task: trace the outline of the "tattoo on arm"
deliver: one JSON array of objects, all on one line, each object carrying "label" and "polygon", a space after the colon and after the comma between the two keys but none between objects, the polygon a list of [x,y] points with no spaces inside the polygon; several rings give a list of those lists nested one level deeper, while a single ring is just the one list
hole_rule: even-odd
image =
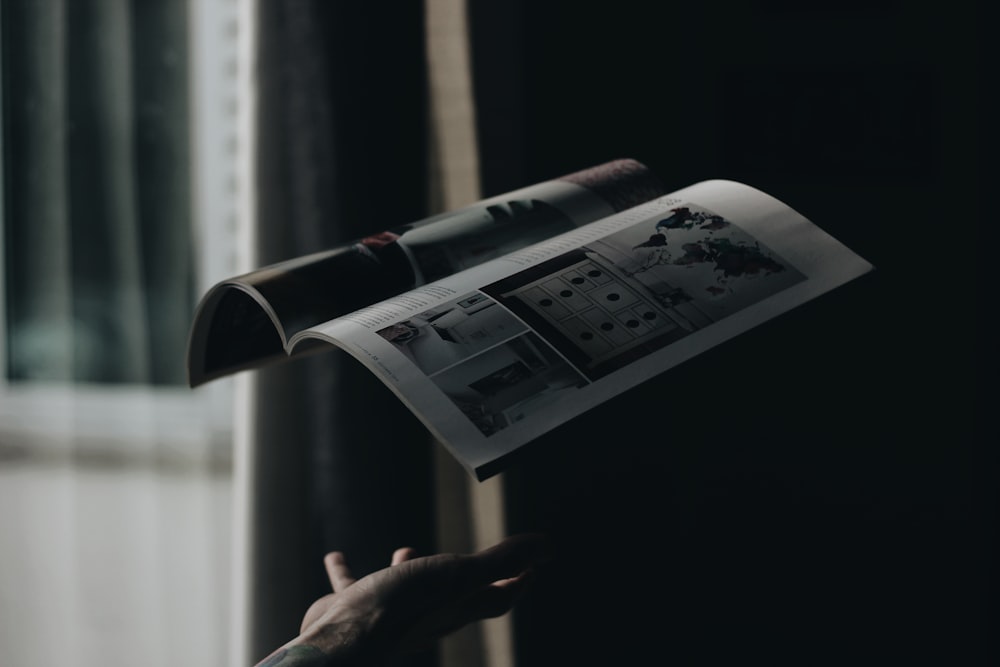
[{"label": "tattoo on arm", "polygon": [[296,645],[291,647],[279,649],[256,665],[256,667],[322,667],[328,664],[325,654],[319,649],[313,646],[305,645]]}]

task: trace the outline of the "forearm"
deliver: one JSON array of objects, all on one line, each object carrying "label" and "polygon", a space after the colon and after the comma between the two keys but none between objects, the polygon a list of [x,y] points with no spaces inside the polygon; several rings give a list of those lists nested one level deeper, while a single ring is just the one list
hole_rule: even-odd
[{"label": "forearm", "polygon": [[382,663],[375,653],[365,648],[370,644],[353,623],[328,624],[317,624],[280,648],[254,667],[379,667]]},{"label": "forearm", "polygon": [[254,667],[327,667],[333,664],[325,653],[315,646],[300,644],[280,648]]}]

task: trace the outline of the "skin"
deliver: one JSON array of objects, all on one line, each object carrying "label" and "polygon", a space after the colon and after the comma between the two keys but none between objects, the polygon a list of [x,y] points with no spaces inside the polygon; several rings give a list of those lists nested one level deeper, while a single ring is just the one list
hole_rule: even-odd
[{"label": "skin", "polygon": [[257,667],[348,667],[381,665],[393,656],[426,649],[446,635],[472,622],[505,614],[509,611],[528,584],[535,568],[546,559],[544,543],[538,535],[521,535],[508,538],[491,547],[472,554],[439,554],[419,558],[411,548],[400,548],[393,553],[390,566],[359,579],[353,576],[342,552],[330,552],[323,560],[333,591],[312,604],[304,616],[299,635],[259,663]]}]

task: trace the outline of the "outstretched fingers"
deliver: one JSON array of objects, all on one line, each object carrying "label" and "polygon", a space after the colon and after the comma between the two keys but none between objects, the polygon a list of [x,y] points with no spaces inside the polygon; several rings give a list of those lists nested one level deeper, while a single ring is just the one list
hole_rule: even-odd
[{"label": "outstretched fingers", "polygon": [[529,572],[549,559],[548,546],[543,536],[535,534],[522,534],[510,537],[493,546],[468,556],[470,567],[470,585],[486,586],[491,584],[501,588],[509,587],[515,591],[524,584],[525,574]]},{"label": "outstretched fingers", "polygon": [[395,550],[392,556],[391,565],[397,565],[412,559],[416,557],[416,550],[409,547],[402,547]]},{"label": "outstretched fingers", "polygon": [[[324,565],[334,593],[341,592],[357,580],[347,563],[343,552],[333,551],[324,556]],[[391,560],[391,565],[397,565],[412,559],[416,557],[416,551],[409,547],[401,547],[394,551]]]},{"label": "outstretched fingers", "polygon": [[334,592],[339,593],[354,583],[356,580],[346,562],[345,557],[342,552],[335,551],[327,554],[324,558],[324,563],[327,574]]},{"label": "outstretched fingers", "polygon": [[498,581],[482,588],[474,593],[463,602],[463,616],[470,621],[499,617],[511,610],[520,596],[527,588],[533,578],[532,570],[528,570],[518,576]]}]

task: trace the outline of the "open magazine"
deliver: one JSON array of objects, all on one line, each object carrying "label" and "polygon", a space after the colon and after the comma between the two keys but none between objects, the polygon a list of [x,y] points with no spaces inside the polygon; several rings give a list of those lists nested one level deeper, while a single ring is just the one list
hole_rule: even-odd
[{"label": "open magazine", "polygon": [[216,285],[199,304],[189,342],[189,375],[192,386],[240,370],[336,346],[351,354],[376,374],[473,476],[481,481],[499,472],[514,452],[570,419],[716,345],[870,271],[871,265],[788,206],[759,190],[733,181],[711,180],[670,193],[658,192],[656,181],[639,162],[617,161],[375,236],[335,250],[277,264]]}]

